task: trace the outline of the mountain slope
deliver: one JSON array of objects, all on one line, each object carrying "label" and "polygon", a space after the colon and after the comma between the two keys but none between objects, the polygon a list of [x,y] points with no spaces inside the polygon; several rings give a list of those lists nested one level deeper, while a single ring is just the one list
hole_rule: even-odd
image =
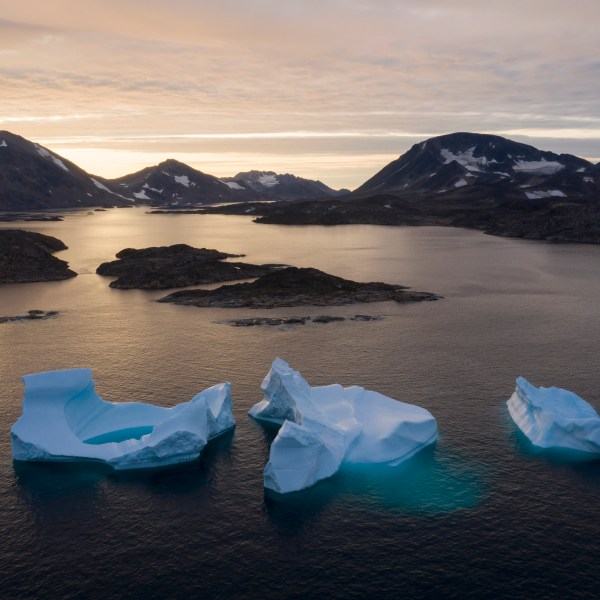
[{"label": "mountain slope", "polygon": [[149,167],[137,172],[107,182],[111,189],[130,197],[141,203],[148,202],[177,205],[185,205],[218,202],[226,202],[252,199],[254,195],[249,195],[233,189],[216,177],[204,173],[174,159],[168,159],[155,166]]},{"label": "mountain slope", "polygon": [[19,136],[6,131],[0,131],[0,210],[18,210],[96,206],[109,206],[127,204],[126,200],[108,189],[101,178],[93,177],[71,162],[38,144],[29,141]]},{"label": "mountain slope", "polygon": [[353,194],[361,196],[383,193],[419,193],[425,195],[432,193],[443,194],[451,193],[465,197],[474,187],[476,192],[483,193],[492,190],[494,196],[534,199],[546,197],[566,197],[582,199],[598,192],[600,181],[595,181],[592,172],[594,165],[586,160],[571,155],[542,151],[532,146],[492,135],[469,133],[455,133],[429,139],[413,146],[409,151],[385,167],[357,189]]},{"label": "mountain slope", "polygon": [[349,192],[346,190],[335,190],[317,180],[310,180],[290,174],[278,174],[272,171],[257,171],[239,172],[235,177],[221,178],[228,185],[233,189],[256,193],[256,199],[292,200],[301,199],[312,199],[338,196]]}]

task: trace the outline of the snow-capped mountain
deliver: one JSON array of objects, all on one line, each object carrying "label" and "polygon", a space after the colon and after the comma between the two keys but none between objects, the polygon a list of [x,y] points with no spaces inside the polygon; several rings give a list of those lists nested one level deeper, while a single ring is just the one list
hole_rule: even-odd
[{"label": "snow-capped mountain", "polygon": [[17,210],[95,206],[108,206],[130,204],[127,200],[109,189],[103,179],[89,174],[68,160],[38,144],[6,131],[0,131],[0,210]]},{"label": "snow-capped mountain", "polygon": [[[400,158],[392,162],[348,196],[337,199],[266,204],[251,206],[256,222],[276,224],[328,224],[430,225],[465,227],[478,229],[497,235],[558,241],[600,243],[600,166],[571,155],[547,152],[497,136],[468,133],[455,133],[426,140],[414,146]],[[240,215],[249,210],[242,205],[237,208]]]},{"label": "snow-capped mountain", "polygon": [[509,140],[499,136],[471,133],[454,133],[429,139],[413,146],[409,151],[388,165],[357,189],[353,194],[362,196],[380,193],[395,193],[405,195],[417,193],[460,195],[480,194],[485,190],[492,190],[495,198],[501,196],[528,199],[559,197],[582,198],[599,192],[600,179],[597,167],[585,160],[571,155],[542,151],[532,146]]},{"label": "snow-capped mountain", "polygon": [[140,203],[157,203],[183,206],[206,203],[223,202],[251,199],[255,196],[246,194],[241,190],[234,189],[216,177],[204,173],[173,159],[168,159],[155,166],[149,167],[137,172],[109,181],[111,189],[131,198]]},{"label": "snow-capped mountain", "polygon": [[348,190],[335,190],[317,180],[310,180],[290,174],[278,174],[272,171],[261,171],[254,170],[246,172],[241,172],[232,177],[222,179],[231,189],[239,191],[254,192],[257,199],[291,200],[323,198],[337,196],[348,192]]}]

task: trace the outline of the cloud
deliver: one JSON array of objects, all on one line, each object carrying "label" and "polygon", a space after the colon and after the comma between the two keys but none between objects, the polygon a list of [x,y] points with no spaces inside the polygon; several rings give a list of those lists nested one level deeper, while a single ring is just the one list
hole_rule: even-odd
[{"label": "cloud", "polygon": [[506,1],[501,4],[467,0],[288,0],[222,0],[218,3],[201,0],[55,0],[51,2],[25,0],[5,5],[0,23],[0,87],[3,91],[2,115],[6,122],[18,124],[21,134],[39,139],[94,139],[104,136],[103,146],[121,144],[142,154],[151,138],[170,142],[175,150],[201,152],[208,146],[221,153],[232,142],[275,157],[290,151],[294,141],[305,153],[336,152],[343,157],[349,144],[355,157],[390,150],[392,157],[405,150],[410,138],[462,130],[508,132],[561,143],[597,140],[596,150],[586,145],[586,151],[600,156],[598,134],[600,114],[600,62],[597,57],[600,4],[595,0],[580,0],[574,9],[557,0]]}]

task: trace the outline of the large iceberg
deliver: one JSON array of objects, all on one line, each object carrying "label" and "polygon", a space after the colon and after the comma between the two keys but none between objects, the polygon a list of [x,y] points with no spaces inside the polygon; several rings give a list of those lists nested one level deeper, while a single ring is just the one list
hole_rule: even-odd
[{"label": "large iceberg", "polygon": [[103,462],[118,470],[156,467],[195,460],[208,441],[234,427],[229,382],[215,385],[197,394],[191,401],[167,408],[137,402],[115,403],[104,401],[95,391],[91,369],[82,368],[30,374],[23,377],[25,388],[22,415],[11,429],[13,459],[23,461],[76,461],[87,460]]},{"label": "large iceberg", "polygon": [[522,377],[516,379],[516,389],[507,403],[510,416],[519,428],[535,446],[547,449],[569,449],[592,453],[600,453],[600,417],[591,405],[575,394],[567,390],[555,387],[545,388],[537,388]]},{"label": "large iceberg", "polygon": [[302,376],[281,359],[276,358],[261,386],[265,398],[251,408],[248,414],[258,420],[282,425],[271,447],[269,460],[264,472],[264,486],[281,494],[302,490],[336,473],[342,463],[380,463],[397,465],[437,439],[437,425],[433,416],[425,409],[398,401],[376,392],[355,386],[345,388],[338,384],[312,388]]}]

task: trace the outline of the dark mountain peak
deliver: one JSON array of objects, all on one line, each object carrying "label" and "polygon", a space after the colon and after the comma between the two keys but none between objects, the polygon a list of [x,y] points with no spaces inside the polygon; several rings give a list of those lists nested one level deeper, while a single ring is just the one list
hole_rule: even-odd
[{"label": "dark mountain peak", "polygon": [[0,209],[7,210],[75,207],[123,204],[124,199],[110,191],[100,178],[95,178],[67,159],[39,144],[7,131],[0,131]]},{"label": "dark mountain peak", "polygon": [[273,171],[250,170],[245,172],[240,172],[231,179],[244,179],[249,180],[253,179],[254,180],[258,179],[263,176],[273,176],[278,175]]},{"label": "dark mountain peak", "polygon": [[235,189],[253,192],[257,199],[293,200],[300,199],[315,199],[335,196],[340,193],[317,180],[306,179],[289,173],[281,174],[271,171],[250,170],[246,172],[240,172],[236,176],[222,179],[226,184]]},{"label": "dark mountain peak", "polygon": [[[411,193],[444,193],[464,188],[461,193],[478,186],[495,186],[494,195],[500,190],[545,186],[550,178],[560,172],[567,176],[570,192],[580,188],[583,181],[583,173],[589,169],[591,163],[575,156],[539,150],[532,146],[494,135],[463,132],[434,137],[414,145],[410,150],[387,166],[355,191],[360,195],[391,191]],[[543,194],[555,191],[542,189]],[[567,195],[566,190],[557,190]],[[528,193],[520,192],[522,197]]]},{"label": "dark mountain peak", "polygon": [[130,197],[136,201],[181,206],[236,200],[235,194],[230,187],[214,176],[201,172],[186,164],[175,159],[170,158],[152,167],[148,167],[135,173],[124,176],[109,182],[110,187],[115,191]]},{"label": "dark mountain peak", "polygon": [[206,174],[182,162],[172,158],[170,158],[158,164],[155,168],[158,169],[172,171],[180,171],[187,172],[195,174],[205,175]]}]

